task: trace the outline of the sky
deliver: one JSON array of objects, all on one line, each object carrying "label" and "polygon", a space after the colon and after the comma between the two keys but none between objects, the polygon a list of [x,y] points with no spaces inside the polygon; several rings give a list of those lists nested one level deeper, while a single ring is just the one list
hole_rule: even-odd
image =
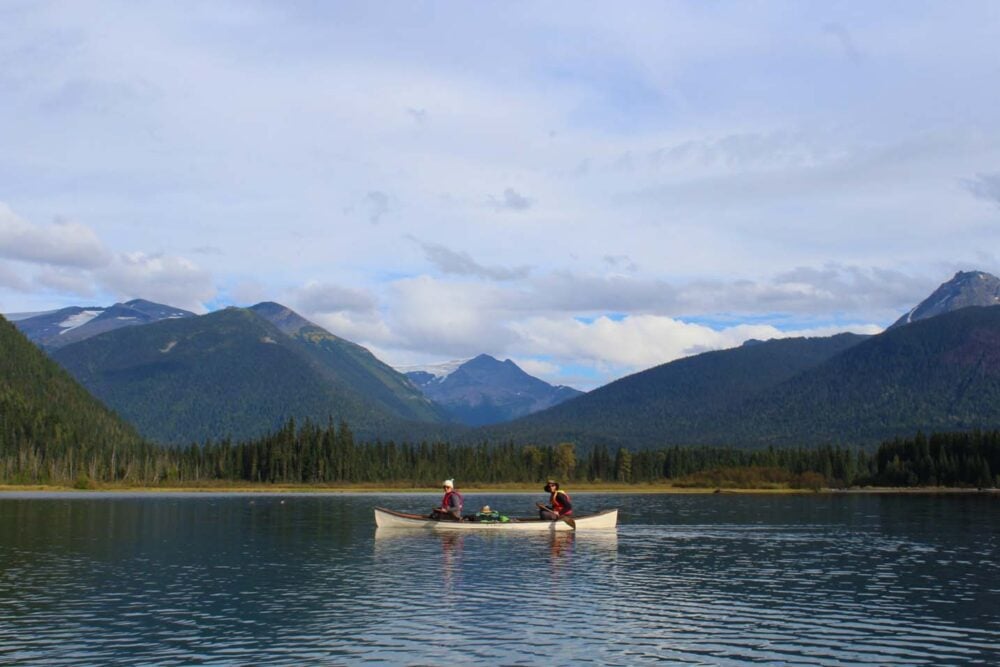
[{"label": "sky", "polygon": [[60,2],[0,0],[0,313],[19,313],[144,298],[200,312],[275,300],[399,367],[486,355],[512,360],[542,379],[587,390],[636,371],[701,351],[737,346],[749,338],[879,332],[959,270],[1000,271],[1000,2],[222,2]]}]

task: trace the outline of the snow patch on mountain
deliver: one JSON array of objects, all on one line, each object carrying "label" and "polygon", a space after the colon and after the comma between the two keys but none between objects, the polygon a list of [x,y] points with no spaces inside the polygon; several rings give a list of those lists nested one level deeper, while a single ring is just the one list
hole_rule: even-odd
[{"label": "snow patch on mountain", "polygon": [[59,332],[61,335],[86,324],[103,312],[103,308],[99,310],[85,310],[70,316],[57,325],[63,330]]},{"label": "snow patch on mountain", "polygon": [[463,359],[461,360],[454,360],[433,364],[396,366],[394,369],[401,373],[406,374],[418,372],[423,372],[432,375],[438,380],[442,380],[450,375],[470,359]]}]

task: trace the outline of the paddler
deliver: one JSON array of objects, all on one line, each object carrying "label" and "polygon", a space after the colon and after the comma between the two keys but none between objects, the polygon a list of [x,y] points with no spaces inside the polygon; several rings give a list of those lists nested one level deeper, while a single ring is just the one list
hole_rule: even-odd
[{"label": "paddler", "polygon": [[461,495],[454,487],[454,479],[447,479],[442,482],[444,493],[440,507],[434,508],[431,513],[430,518],[437,520],[450,520],[461,521],[462,517],[463,499]]},{"label": "paddler", "polygon": [[539,512],[540,518],[544,520],[555,521],[561,518],[571,516],[573,511],[570,496],[564,491],[560,490],[558,482],[549,479],[543,489],[550,494],[549,503],[547,506],[539,506]]}]

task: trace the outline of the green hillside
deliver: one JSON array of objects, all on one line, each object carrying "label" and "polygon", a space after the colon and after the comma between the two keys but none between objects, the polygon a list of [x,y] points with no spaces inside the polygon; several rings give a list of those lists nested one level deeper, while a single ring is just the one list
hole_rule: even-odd
[{"label": "green hillside", "polygon": [[[53,478],[74,479],[106,455],[116,452],[120,464],[131,450],[142,446],[137,432],[105,407],[5,319],[0,317],[0,449],[0,479],[15,479],[26,473],[25,481],[42,481]],[[65,456],[71,450],[75,456]],[[17,476],[7,473],[17,470]]]},{"label": "green hillside", "polygon": [[301,330],[296,338],[311,348],[313,354],[322,364],[328,376],[353,386],[356,390],[372,398],[402,417],[419,421],[437,422],[446,419],[443,411],[423,395],[405,376],[379,360],[366,348],[333,335],[318,326]]},{"label": "green hillside", "polygon": [[994,429],[1000,426],[1000,306],[965,308],[893,329],[870,339],[781,385],[767,395],[752,399],[715,422],[719,428],[704,423],[704,442],[726,441],[749,445],[837,442],[868,444],[916,432]]},{"label": "green hillside", "polygon": [[716,415],[776,386],[858,344],[865,338],[851,333],[825,338],[797,338],[748,343],[738,348],[705,353],[671,362],[624,378],[547,410],[510,423],[476,430],[469,437],[547,443],[567,441],[583,444],[625,445],[633,447],[657,447],[667,444],[681,444],[703,440],[704,428],[713,426]]},{"label": "green hillside", "polygon": [[871,338],[846,335],[814,339],[780,340],[682,359],[623,379],[552,409],[497,428],[474,431],[473,436],[546,444],[560,441],[646,448],[668,445],[770,446],[815,446],[828,443],[865,445],[918,432],[996,429],[1000,424],[1000,306],[965,308],[889,330]]},{"label": "green hillside", "polygon": [[171,320],[111,332],[65,347],[53,356],[88,389],[126,418],[144,435],[159,442],[180,443],[225,437],[246,438],[277,430],[289,418],[309,418],[319,422],[347,420],[361,437],[409,433],[408,422],[376,398],[365,395],[350,377],[338,377],[317,358],[317,353],[250,310],[232,308],[199,317]]},{"label": "green hillside", "polygon": [[273,302],[262,302],[249,309],[278,327],[284,334],[301,343],[306,351],[316,363],[316,368],[330,381],[359,393],[376,402],[400,418],[424,422],[440,422],[446,419],[444,411],[429,400],[402,374],[378,359],[364,347],[339,337],[312,323],[286,307]]}]

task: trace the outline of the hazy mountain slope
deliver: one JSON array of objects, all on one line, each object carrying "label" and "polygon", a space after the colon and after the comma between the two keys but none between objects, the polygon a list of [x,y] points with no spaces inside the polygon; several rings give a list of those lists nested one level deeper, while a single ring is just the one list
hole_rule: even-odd
[{"label": "hazy mountain slope", "polygon": [[705,353],[671,362],[627,377],[544,411],[509,423],[475,430],[469,438],[546,442],[572,441],[587,445],[597,443],[649,447],[703,440],[704,429],[720,411],[737,405],[788,380],[861,342],[866,337],[852,334],[842,334],[826,338],[793,338],[750,343],[738,348]]},{"label": "hazy mountain slope", "polygon": [[118,328],[148,324],[165,319],[176,319],[194,316],[192,312],[140,299],[136,299],[125,303],[115,304],[109,307],[69,307],[17,320],[16,325],[29,339],[48,350],[54,350]]},{"label": "hazy mountain slope", "polygon": [[551,385],[526,373],[511,360],[501,361],[484,354],[464,363],[443,377],[438,377],[426,372],[418,371],[408,374],[410,378],[426,396],[446,409],[450,418],[460,423],[475,426],[502,422],[543,410],[580,395],[583,393],[570,387]]}]

